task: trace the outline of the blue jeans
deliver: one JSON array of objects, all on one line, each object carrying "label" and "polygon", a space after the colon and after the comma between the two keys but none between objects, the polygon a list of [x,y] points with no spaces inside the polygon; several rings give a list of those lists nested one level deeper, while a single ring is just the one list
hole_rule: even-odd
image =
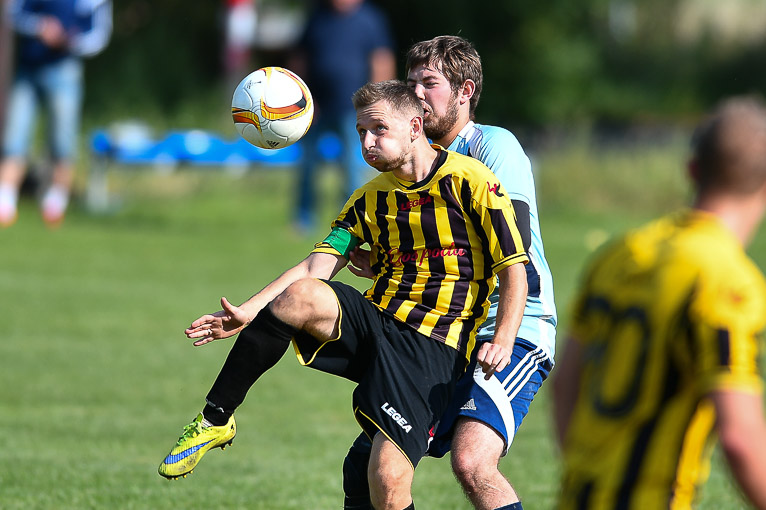
[{"label": "blue jeans", "polygon": [[309,129],[302,142],[304,152],[302,164],[300,170],[298,188],[298,200],[295,220],[302,226],[312,226],[315,222],[317,204],[316,181],[317,169],[323,158],[320,146],[321,136],[331,132],[338,136],[341,147],[339,161],[343,171],[343,181],[339,198],[341,207],[355,190],[367,181],[372,169],[367,164],[361,155],[361,147],[359,138],[356,128],[356,114],[354,109],[337,115],[326,114],[315,119],[316,123]]},{"label": "blue jeans", "polygon": [[75,155],[79,130],[83,91],[83,65],[81,60],[74,58],[68,58],[45,66],[33,67],[18,66],[8,98],[8,109],[3,144],[4,157],[27,157],[37,114],[38,105],[41,100],[48,110],[48,139],[52,158],[58,162],[71,162]]}]

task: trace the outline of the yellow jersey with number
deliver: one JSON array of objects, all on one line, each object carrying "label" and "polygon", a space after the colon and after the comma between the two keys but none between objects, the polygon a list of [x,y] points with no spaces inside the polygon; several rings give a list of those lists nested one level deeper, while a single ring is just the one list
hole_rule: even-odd
[{"label": "yellow jersey with number", "polygon": [[564,472],[560,509],[690,509],[698,487],[708,477],[715,419],[714,407],[706,395],[712,390],[729,389],[744,392],[761,393],[762,385],[758,367],[760,336],[766,321],[766,284],[760,271],[744,252],[738,240],[714,216],[698,211],[683,211],[648,224],[609,246],[595,259],[575,304],[571,334],[582,343],[584,364],[579,393],[564,446]]}]

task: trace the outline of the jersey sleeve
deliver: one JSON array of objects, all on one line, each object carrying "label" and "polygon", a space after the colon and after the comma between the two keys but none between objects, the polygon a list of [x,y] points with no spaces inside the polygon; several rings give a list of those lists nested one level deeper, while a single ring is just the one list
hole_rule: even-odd
[{"label": "jersey sleeve", "polygon": [[486,246],[486,253],[490,259],[492,272],[496,274],[506,267],[520,262],[525,263],[529,261],[521,235],[516,224],[515,212],[511,203],[508,199],[507,192],[495,175],[482,165],[478,167],[481,171],[476,173],[477,180],[472,183],[472,191],[471,212],[476,227],[482,235]]},{"label": "jersey sleeve", "polygon": [[360,197],[358,189],[347,202],[338,217],[333,222],[331,226],[331,231],[323,241],[316,243],[311,253],[328,253],[342,256],[349,260],[349,254],[357,246],[364,242],[363,238],[361,234],[359,222],[353,204]]},{"label": "jersey sleeve", "polygon": [[727,273],[720,276],[707,278],[703,275],[690,307],[690,320],[695,358],[695,368],[702,392],[707,393],[714,390],[731,390],[755,393],[762,393],[762,379],[759,369],[760,347],[766,314],[766,298],[761,278],[745,278]]},{"label": "jersey sleeve", "polygon": [[522,201],[529,205],[535,204],[535,191],[531,163],[519,142],[511,132],[501,128],[491,129],[485,125],[480,142],[473,148],[474,156],[485,164],[498,178],[509,194],[509,199]]},{"label": "jersey sleeve", "polygon": [[349,260],[349,255],[359,243],[359,239],[354,236],[349,230],[336,226],[331,229],[330,234],[322,241],[314,245],[313,253],[327,253],[340,255]]},{"label": "jersey sleeve", "polygon": [[76,55],[83,57],[92,57],[104,50],[108,44],[112,31],[112,5],[111,0],[93,0],[87,3],[89,10],[81,8],[82,12],[78,13],[78,31],[71,44],[71,51]]},{"label": "jersey sleeve", "polygon": [[8,5],[9,14],[13,24],[15,31],[19,34],[30,37],[34,37],[39,36],[43,20],[43,16],[31,9],[27,0],[17,0],[4,5]]}]

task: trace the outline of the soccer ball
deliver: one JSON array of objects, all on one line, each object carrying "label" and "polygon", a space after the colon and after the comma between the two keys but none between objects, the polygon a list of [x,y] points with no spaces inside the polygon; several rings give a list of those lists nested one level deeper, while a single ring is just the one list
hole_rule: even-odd
[{"label": "soccer ball", "polygon": [[235,89],[232,101],[232,116],[236,129],[245,140],[258,147],[268,149],[284,148],[296,142],[309,130],[313,117],[314,105],[310,91],[301,78],[289,70],[279,67],[265,67],[255,71],[244,78]]}]

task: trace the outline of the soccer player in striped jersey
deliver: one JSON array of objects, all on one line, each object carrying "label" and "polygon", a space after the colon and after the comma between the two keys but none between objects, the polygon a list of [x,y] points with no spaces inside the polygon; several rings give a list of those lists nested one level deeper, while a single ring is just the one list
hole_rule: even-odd
[{"label": "soccer player in striped jersey", "polygon": [[766,209],[766,106],[754,98],[733,98],[723,103],[700,127],[695,135],[689,168],[696,192],[692,207],[666,216],[628,233],[599,252],[588,268],[575,306],[570,334],[554,381],[555,413],[558,435],[563,444],[564,466],[560,510],[653,509],[692,509],[697,491],[708,475],[715,433],[719,437],[724,454],[740,487],[755,507],[766,510],[766,421],[763,414],[762,378],[758,368],[766,316],[766,281],[742,248],[753,237]]},{"label": "soccer player in striped jersey", "polygon": [[[427,450],[431,430],[448,405],[458,379],[472,358],[476,334],[486,316],[498,275],[500,289],[498,318],[493,340],[478,347],[476,359],[489,376],[509,365],[515,335],[522,318],[527,285],[524,266],[528,259],[507,193],[495,176],[477,160],[430,145],[423,131],[423,108],[415,92],[403,82],[389,81],[364,85],[353,97],[364,159],[381,174],[351,195],[325,240],[317,244],[311,254],[237,308],[222,298],[223,311],[197,318],[185,332],[197,346],[241,332],[207,398],[207,405],[184,432],[159,468],[160,475],[173,479],[188,474],[208,449],[228,444],[236,432],[233,414],[257,378],[277,362],[292,341],[301,364],[350,379],[358,384],[353,395],[354,416],[373,444],[368,475],[372,502],[376,510],[414,509],[410,490],[415,467]],[[371,287],[363,295],[352,287],[329,280],[348,263],[350,251],[363,242],[370,246],[375,276]]]},{"label": "soccer player in striped jersey", "polygon": [[[505,188],[517,214],[517,220],[530,260],[526,266],[528,289],[524,313],[514,346],[512,364],[488,378],[478,366],[459,382],[455,397],[436,430],[429,454],[440,458],[451,448],[453,469],[463,489],[476,509],[522,509],[517,494],[498,468],[499,460],[506,454],[534,396],[552,368],[555,345],[556,314],[551,273],[545,258],[539,222],[534,181],[530,162],[514,135],[503,128],[478,124],[473,121],[482,87],[482,69],[480,57],[469,41],[455,36],[441,36],[414,45],[407,54],[407,82],[415,90],[425,109],[425,132],[434,143],[477,159],[490,168]],[[349,510],[370,509],[363,469],[369,454],[369,441],[361,435],[351,448],[344,464],[345,509]],[[491,341],[496,325],[498,296],[492,295],[489,316],[478,332],[477,342]],[[351,260],[356,266],[366,266],[365,254]],[[366,269],[355,274],[368,275]]]}]

